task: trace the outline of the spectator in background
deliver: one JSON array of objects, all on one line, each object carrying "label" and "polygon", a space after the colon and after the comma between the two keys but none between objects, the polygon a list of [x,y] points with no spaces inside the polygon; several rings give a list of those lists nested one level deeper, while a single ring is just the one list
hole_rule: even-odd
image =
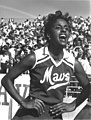
[{"label": "spectator in background", "polygon": [[89,78],[90,77],[91,79],[91,55],[90,55],[87,60],[88,60],[87,68],[86,71],[88,72],[86,72]]},{"label": "spectator in background", "polygon": [[0,57],[0,73],[6,74],[8,69],[9,69],[9,63],[8,65],[9,61],[9,56],[7,52],[3,52],[5,53],[2,55],[0,55],[1,59]]},{"label": "spectator in background", "polygon": [[89,56],[88,59],[89,64],[91,67],[91,56]]},{"label": "spectator in background", "polygon": [[[20,109],[18,110],[13,120],[21,120],[44,119],[58,119],[62,120],[62,113],[69,112],[70,112],[76,109],[76,107],[80,105],[85,99],[87,99],[90,93],[90,86],[89,81],[80,63],[75,59],[73,55],[65,50],[70,34],[71,17],[67,14],[63,15],[61,11],[56,11],[55,13],[51,14],[48,15],[44,23],[44,33],[46,40],[47,38],[47,43],[44,47],[39,49],[32,52],[26,56],[8,72],[3,78],[1,83],[6,89],[11,96],[12,97],[21,105]],[[72,75],[74,74],[75,71],[75,75],[80,82],[81,86],[82,85],[83,89],[81,93],[77,98],[77,99],[70,103],[64,103],[63,100],[67,85],[69,84],[71,76]],[[21,74],[28,69],[30,73],[29,73],[31,78],[30,91],[29,95],[27,99],[25,99],[19,95],[14,86],[14,80]]]},{"label": "spectator in background", "polygon": [[[90,85],[91,83],[91,56],[89,56],[88,59],[89,64],[88,67],[89,65],[88,69],[88,73],[87,74],[90,81]],[[88,101],[88,105],[91,106],[91,96],[90,94]]]},{"label": "spectator in background", "polygon": [[79,60],[83,67],[85,72],[86,72],[87,75],[91,75],[91,66],[89,64],[88,59],[86,55],[83,55],[81,59]]}]

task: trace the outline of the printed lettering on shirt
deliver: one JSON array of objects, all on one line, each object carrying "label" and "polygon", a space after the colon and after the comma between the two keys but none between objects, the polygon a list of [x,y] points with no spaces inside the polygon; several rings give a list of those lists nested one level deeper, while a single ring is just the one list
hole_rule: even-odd
[{"label": "printed lettering on shirt", "polygon": [[[45,71],[44,76],[42,80],[40,80],[40,83],[43,84],[45,82],[49,82],[50,86],[51,85],[47,90],[47,91],[51,89],[55,89],[61,86],[67,85],[69,82],[70,77],[70,73],[66,72],[68,73],[60,73],[60,74],[55,72],[55,73],[52,74],[53,66],[49,67],[51,68],[47,67],[47,69]],[[60,82],[60,83],[59,84],[59,82]]]}]

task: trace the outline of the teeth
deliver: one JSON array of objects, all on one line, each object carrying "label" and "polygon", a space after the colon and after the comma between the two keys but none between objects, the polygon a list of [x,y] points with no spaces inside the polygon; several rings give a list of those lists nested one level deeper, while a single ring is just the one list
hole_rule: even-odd
[{"label": "teeth", "polygon": [[61,37],[67,37],[65,35],[61,35]]},{"label": "teeth", "polygon": [[60,38],[66,38],[66,35],[60,35]]}]

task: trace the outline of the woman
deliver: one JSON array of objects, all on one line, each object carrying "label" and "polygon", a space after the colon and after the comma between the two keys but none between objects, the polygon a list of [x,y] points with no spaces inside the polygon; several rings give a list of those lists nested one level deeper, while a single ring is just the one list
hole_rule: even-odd
[{"label": "woman", "polygon": [[[89,96],[90,90],[90,86],[89,81],[82,67],[78,61],[74,58],[72,54],[68,53],[65,49],[68,39],[70,35],[70,19],[69,15],[62,15],[62,11],[56,11],[55,14],[49,14],[45,22],[44,23],[45,31],[44,33],[46,38],[48,42],[48,46],[44,47],[41,48],[35,51],[28,55],[12,68],[11,71],[6,74],[2,80],[2,84],[10,95],[11,95],[11,97],[15,99],[21,106],[14,117],[13,120],[21,120],[44,119],[62,119],[62,113],[67,112],[73,111],[78,106]],[[76,100],[71,103],[63,103],[63,99],[67,85],[69,84],[71,76],[72,74],[76,74],[75,75],[81,84],[83,88],[82,92],[81,93]],[[30,89],[30,93],[28,97],[28,98],[25,99],[21,97],[17,91],[14,86],[14,80],[21,74],[27,70],[29,70],[31,79]]]}]

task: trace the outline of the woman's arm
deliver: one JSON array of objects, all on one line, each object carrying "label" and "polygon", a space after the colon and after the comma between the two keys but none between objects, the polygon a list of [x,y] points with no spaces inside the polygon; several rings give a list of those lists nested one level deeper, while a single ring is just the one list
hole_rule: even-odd
[{"label": "woman's arm", "polygon": [[83,102],[84,102],[85,99],[88,98],[91,93],[91,86],[88,78],[81,64],[79,64],[81,63],[76,60],[74,69],[75,71],[75,75],[78,80],[80,83],[80,84],[83,88],[83,89],[77,98],[75,102],[76,102],[76,108],[78,106]]},{"label": "woman's arm", "polygon": [[36,58],[35,60],[35,54],[33,53],[29,55],[28,55],[25,57],[18,63],[13,67],[12,68],[6,75],[2,78],[1,83],[5,88],[6,90],[14,100],[15,100],[20,104],[22,104],[22,102],[24,98],[20,96],[17,90],[15,89],[14,84],[15,79],[25,71],[32,68],[35,63]]}]

